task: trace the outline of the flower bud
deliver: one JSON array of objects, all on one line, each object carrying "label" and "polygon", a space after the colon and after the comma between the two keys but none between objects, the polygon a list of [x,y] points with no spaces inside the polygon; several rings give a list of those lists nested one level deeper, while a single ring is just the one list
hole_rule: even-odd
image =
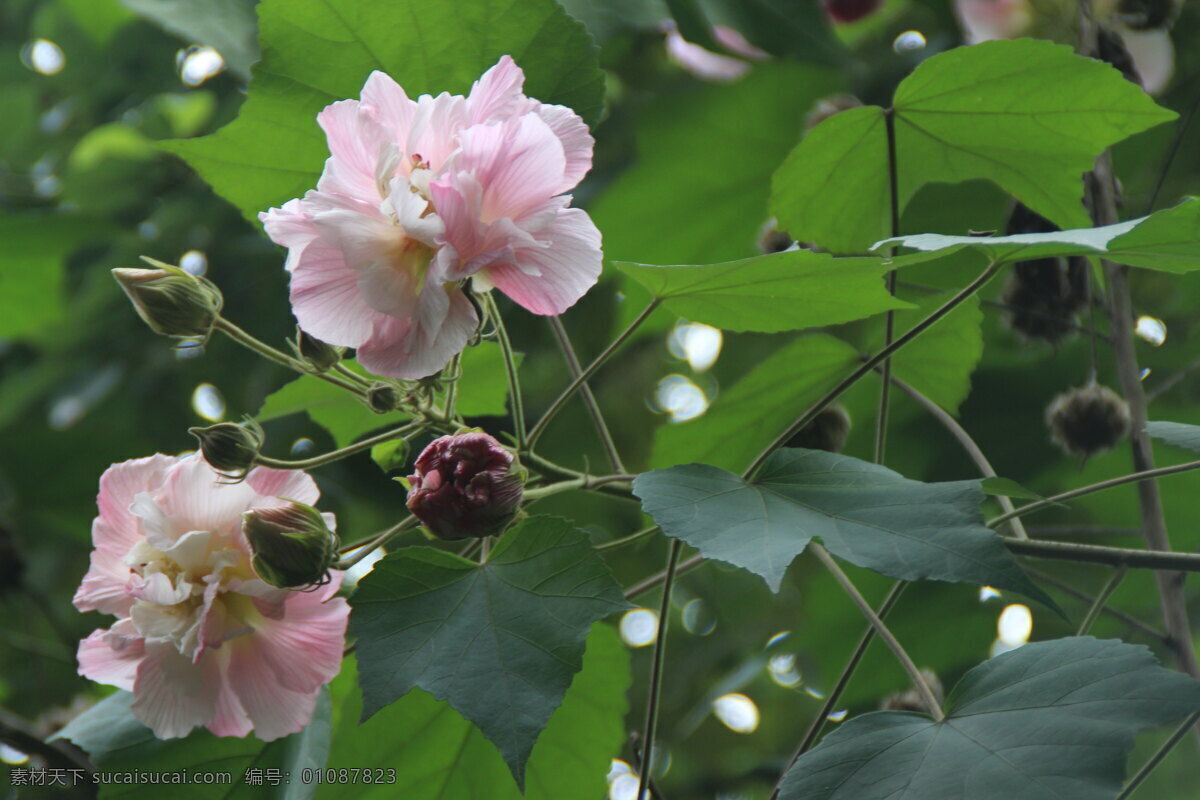
[{"label": "flower bud", "polygon": [[216,286],[203,277],[194,276],[176,267],[153,261],[160,269],[119,268],[111,270],[115,278],[132,302],[138,314],[155,333],[171,337],[208,339],[223,304],[223,298]]},{"label": "flower bud", "polygon": [[295,341],[289,343],[298,357],[317,373],[322,373],[328,370],[341,361],[345,348],[331,345],[307,333],[297,326]]},{"label": "flower bud", "polygon": [[834,404],[822,410],[819,415],[788,440],[785,447],[801,448],[839,453],[845,445],[851,426],[851,419],[846,409],[839,404]]},{"label": "flower bud", "polygon": [[303,588],[328,582],[328,572],[335,560],[338,538],[328,527],[321,513],[311,506],[292,501],[287,506],[255,509],[243,513],[243,531],[253,552],[252,565],[256,573],[266,582],[278,588]]},{"label": "flower bud", "polygon": [[389,413],[398,407],[400,400],[399,394],[394,386],[378,380],[367,389],[367,402],[372,411],[379,414]]},{"label": "flower bud", "polygon": [[1129,433],[1131,422],[1129,408],[1124,399],[1107,387],[1093,383],[1086,386],[1072,389],[1055,397],[1046,409],[1046,420],[1053,441],[1066,453],[1085,459],[1111,449]]},{"label": "flower bud", "polygon": [[[931,715],[932,711],[927,705],[921,693],[914,687],[906,691],[890,694],[880,705],[881,710],[908,711]],[[940,703],[943,699],[944,691],[942,683],[935,673],[928,669],[921,669],[920,673],[929,687],[935,699]]]},{"label": "flower bud", "polygon": [[201,452],[205,460],[212,468],[226,477],[238,481],[242,480],[253,466],[265,438],[262,428],[252,419],[248,418],[243,424],[224,422],[207,427],[192,427],[187,430],[198,439]]},{"label": "flower bud", "polygon": [[516,515],[523,498],[524,475],[513,468],[513,455],[495,439],[484,433],[465,433],[436,439],[422,451],[414,466],[415,473],[407,478],[411,486],[406,507],[434,534],[446,541],[473,537],[483,537],[500,533]]}]

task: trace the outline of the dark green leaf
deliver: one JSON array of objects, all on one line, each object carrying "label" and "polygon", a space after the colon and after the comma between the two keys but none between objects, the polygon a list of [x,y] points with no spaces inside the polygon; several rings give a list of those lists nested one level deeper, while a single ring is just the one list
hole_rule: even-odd
[{"label": "dark green leaf", "polygon": [[881,279],[889,269],[880,258],[838,258],[805,250],[796,250],[717,264],[678,266],[656,266],[619,262],[614,266],[643,285],[672,312],[687,319],[734,331],[774,332],[839,324],[910,305],[889,295]]},{"label": "dark green leaf", "polygon": [[980,485],[982,491],[989,495],[1032,500],[1042,500],[1042,496],[1027,489],[1011,479],[1000,477],[984,478]]},{"label": "dark green leaf", "polygon": [[[268,743],[255,738],[216,737],[205,730],[198,730],[183,739],[156,739],[152,731],[135,718],[130,708],[134,696],[129,692],[119,692],[105,699],[69,723],[57,736],[69,739],[84,750],[99,769],[114,772],[214,772],[227,774],[230,780],[220,783],[219,796],[223,798],[277,797],[281,800],[303,800],[314,796],[317,785],[302,783],[300,770],[324,768],[330,745],[331,711],[329,692],[322,689],[311,723],[299,733]],[[262,785],[248,785],[246,771],[251,767],[259,769],[279,769],[290,774],[290,783],[273,788]],[[105,783],[101,789],[101,798],[146,797],[145,781],[127,783]],[[214,796],[214,785],[199,783],[172,784],[171,797],[205,800]]]},{"label": "dark green leaf", "polygon": [[749,465],[759,451],[858,364],[858,353],[849,345],[824,333],[801,337],[767,357],[727,390],[723,391],[705,414],[687,422],[663,425],[656,432],[650,464],[660,466],[700,461],[735,471]]},{"label": "dark green leaf", "polygon": [[184,157],[217,191],[255,222],[258,213],[314,189],[328,151],[315,115],[325,106],[340,99],[357,98],[369,73],[377,68],[394,77],[412,98],[424,93],[466,93],[475,79],[507,53],[527,72],[526,94],[539,100],[571,106],[588,122],[596,121],[603,103],[604,82],[590,35],[551,0],[524,0],[520,3],[492,4],[454,0],[432,3],[415,0],[264,0],[258,6],[262,60],[255,68],[248,98],[235,121],[209,137],[163,143],[163,147]]},{"label": "dark green leaf", "polygon": [[[894,376],[915,388],[935,403],[952,413],[956,412],[971,390],[971,375],[983,354],[982,315],[977,297],[970,297],[901,350],[892,359]],[[899,311],[896,315],[895,330],[899,335],[914,326],[943,304],[949,295],[923,298],[916,309]],[[883,348],[883,331],[879,329],[873,338],[872,353]]]},{"label": "dark green leaf", "polygon": [[536,741],[580,667],[586,635],[593,622],[627,606],[620,589],[586,536],[567,520],[533,516],[500,539],[484,566],[430,547],[404,548],[383,559],[360,585],[352,600],[351,633],[356,637],[365,719],[418,686],[448,703],[476,726],[496,745],[519,785],[524,785],[525,764]]},{"label": "dark green leaf", "polygon": [[986,662],[968,672],[949,697],[946,719],[938,723],[916,713],[875,712],[847,721],[792,766],[782,784],[781,800],[930,800],[934,798],[969,798],[973,800],[1111,800],[1120,788],[1125,761],[1139,729],[1168,723],[1200,708],[1200,682],[1160,667],[1146,647],[1084,637],[1029,644]]},{"label": "dark green leaf", "polygon": [[[1107,64],[1075,55],[1069,47],[1030,38],[956,48],[927,59],[899,84],[893,99],[898,190],[900,210],[923,185],[933,182],[956,183],[979,178],[991,180],[1042,215],[1065,228],[1089,223],[1081,203],[1081,175],[1093,167],[1094,158],[1114,143],[1175,117]],[[772,208],[782,225],[795,235],[837,252],[860,252],[889,233],[890,204],[887,177],[887,128],[882,108],[869,107],[843,112],[816,126],[775,175]]]},{"label": "dark green leaf", "polygon": [[[980,237],[919,234],[880,241],[876,247],[896,244],[925,252],[948,254],[967,247],[978,250],[999,263],[1013,262],[1055,256],[1082,255],[1101,255],[1109,260],[1133,266],[1177,273],[1189,272],[1200,268],[1200,199],[1188,198],[1178,205],[1141,218],[1101,227],[1076,229],[1040,234],[1021,234],[1006,236]],[[894,259],[895,267],[923,261],[923,256],[915,254]]]},{"label": "dark green leaf", "polygon": [[706,557],[728,562],[759,575],[777,592],[787,567],[816,536],[833,554],[862,567],[902,580],[928,579],[983,584],[1017,591],[1053,606],[1044,593],[1030,583],[998,536],[983,525],[979,481],[928,483],[910,480],[882,466],[822,451],[783,449],[770,456],[752,481],[707,465],[690,464],[638,475],[633,491],[643,502],[643,508],[667,534],[697,548]]},{"label": "dark green leaf", "polygon": [[[320,796],[348,800],[480,800],[521,800],[522,796],[495,747],[479,731],[448,705],[416,689],[359,725],[362,705],[350,663],[332,687],[340,720],[329,761],[331,767],[365,766],[396,769],[395,783],[324,786]],[[575,797],[604,796],[604,776],[612,760],[620,751],[625,738],[626,693],[630,685],[629,654],[611,627],[597,623],[588,636],[582,667],[536,744],[528,762],[524,800],[562,800]]]}]

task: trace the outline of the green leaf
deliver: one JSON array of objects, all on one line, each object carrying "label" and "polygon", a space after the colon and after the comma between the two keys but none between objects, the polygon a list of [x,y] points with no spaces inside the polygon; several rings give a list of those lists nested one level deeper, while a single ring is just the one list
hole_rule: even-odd
[{"label": "green leaf", "polygon": [[[876,248],[895,244],[925,252],[948,254],[966,248],[977,250],[999,263],[1005,263],[1057,256],[1084,255],[1099,255],[1109,260],[1134,266],[1176,273],[1186,273],[1200,268],[1200,199],[1189,197],[1178,205],[1141,218],[1095,228],[1072,229],[1048,233],[982,237],[921,234],[897,237],[876,243]],[[893,259],[892,266],[899,267],[924,260],[925,256],[914,254]]]},{"label": "green leaf", "polygon": [[165,30],[190,43],[198,43],[213,47],[220,53],[231,71],[243,79],[249,78],[251,65],[258,60],[259,54],[255,39],[256,25],[253,0],[207,0],[199,4],[191,0],[119,0],[125,7],[150,20]]},{"label": "green leaf", "polygon": [[[972,296],[950,312],[893,357],[893,375],[912,386],[938,405],[952,413],[956,412],[971,390],[971,375],[983,355],[982,314],[977,296]],[[935,295],[922,299],[915,309],[896,312],[895,331],[900,334],[914,326],[942,305],[948,297]],[[883,331],[876,329],[871,352],[876,352],[883,348]]]},{"label": "green leaf", "polygon": [[[898,87],[893,98],[897,181],[901,211],[921,186],[934,182],[956,183],[974,179],[989,179],[1036,211],[1064,228],[1088,224],[1081,202],[1081,175],[1093,168],[1094,158],[1114,143],[1175,117],[1105,63],[1075,55],[1070,48],[1045,41],[1018,39],[956,48],[924,60]],[[876,106],[841,112],[815,128],[776,173],[771,207],[782,226],[799,238],[837,252],[860,252],[889,233],[888,142],[885,112]]]},{"label": "green leaf", "polygon": [[890,230],[888,163],[885,116],[882,108],[872,106],[843,111],[817,125],[788,156],[773,176],[770,207],[781,227],[798,240],[815,243],[833,252],[852,252],[865,250],[868,243],[877,241]]},{"label": "green leaf", "polygon": [[448,703],[476,726],[496,745],[519,785],[524,786],[526,762],[538,737],[559,704],[580,666],[587,632],[593,622],[627,607],[620,588],[586,536],[567,520],[533,516],[503,536],[484,565],[430,547],[407,547],[388,556],[360,584],[352,600],[351,633],[356,637],[365,719],[418,686]]},{"label": "green leaf", "polygon": [[[361,700],[354,679],[353,663],[349,663],[332,687],[336,705],[340,701],[340,717],[329,762],[331,767],[371,766],[396,770],[395,782],[324,786],[319,796],[343,800],[480,800],[521,800],[522,796],[495,747],[474,727],[448,705],[417,689],[360,724]],[[630,684],[629,655],[612,628],[605,624],[595,624],[589,634],[582,667],[535,746],[528,762],[524,800],[561,800],[574,797],[603,797],[606,788],[604,778],[613,757],[618,756],[625,739],[626,693]]]},{"label": "green leaf", "polygon": [[938,723],[916,713],[872,712],[844,723],[792,766],[781,785],[781,800],[925,800],[932,798],[970,798],[974,800],[1111,800],[1120,788],[1126,758],[1140,729],[1165,724],[1200,708],[1200,682],[1160,667],[1147,648],[1110,640],[1073,637],[1027,645],[989,660],[967,672],[947,701],[947,718]]},{"label": "green leaf", "polygon": [[723,391],[705,414],[691,421],[664,425],[656,431],[650,463],[658,467],[695,461],[734,470],[741,470],[782,431],[859,363],[857,351],[846,343],[824,333],[801,337],[767,357],[727,390]]},{"label": "green leaf", "polygon": [[1200,426],[1164,421],[1151,421],[1146,424],[1145,430],[1147,434],[1170,445],[1183,448],[1195,452],[1200,452]]},{"label": "green leaf", "polygon": [[714,40],[712,34],[712,27],[700,6],[698,0],[665,0],[666,5],[678,27],[679,32],[685,40],[705,48],[711,51],[722,51],[721,47]]},{"label": "green leaf", "polygon": [[320,109],[337,100],[358,97],[371,70],[387,71],[412,98],[424,93],[466,93],[475,79],[507,53],[526,71],[526,94],[541,101],[571,106],[588,122],[596,121],[603,105],[604,77],[597,64],[596,48],[586,30],[551,0],[534,0],[497,4],[452,0],[434,3],[417,0],[264,0],[258,5],[261,60],[255,67],[248,98],[235,121],[209,137],[163,143],[163,147],[183,157],[221,195],[257,224],[257,214],[314,188],[329,151],[315,118]]},{"label": "green leaf", "polygon": [[805,250],[796,250],[718,264],[663,266],[619,262],[613,265],[643,285],[672,312],[687,319],[734,331],[775,332],[839,324],[868,317],[886,310],[909,307],[908,303],[890,296],[881,279],[892,268],[877,258],[838,258]]},{"label": "green leaf", "polygon": [[64,259],[82,244],[107,232],[108,228],[100,223],[66,214],[51,216],[18,215],[0,216],[0,298],[0,338],[18,338],[33,335],[56,323],[65,322],[64,283]]},{"label": "green leaf", "polygon": [[[312,421],[328,430],[339,447],[349,444],[367,433],[377,429],[401,424],[408,416],[399,412],[382,415],[373,413],[352,393],[312,376],[303,375],[290,382],[266,398],[256,417],[261,422],[301,412],[307,413]],[[461,362],[462,376],[458,382],[457,409],[466,417],[493,416],[506,414],[507,378],[500,347],[496,342],[486,341],[463,351]],[[363,375],[370,375],[355,363],[347,361],[346,365]],[[518,368],[524,357],[519,352],[516,356]]]},{"label": "green leaf", "polygon": [[[219,795],[223,798],[277,797],[281,800],[304,800],[315,795],[317,784],[306,784],[301,781],[301,769],[323,769],[330,746],[331,706],[328,690],[323,688],[310,724],[299,733],[268,743],[251,736],[243,738],[218,737],[201,728],[183,739],[159,739],[135,717],[130,709],[134,696],[128,692],[119,692],[106,698],[70,722],[55,738],[68,738],[84,750],[99,769],[109,772],[215,772],[225,774],[229,779],[220,784]],[[250,768],[279,770],[290,775],[290,782],[271,789],[269,785],[249,785],[246,772]],[[201,783],[172,784],[171,798],[205,800],[214,796],[214,785]],[[101,786],[100,798],[145,797],[147,791],[142,783],[106,783]]]},{"label": "green leaf", "polygon": [[1022,486],[1018,483],[1010,479],[1001,477],[992,477],[981,480],[980,488],[983,492],[990,495],[1033,500],[1043,500],[1042,496]]},{"label": "green leaf", "polygon": [[983,497],[978,480],[937,483],[912,481],[882,466],[823,451],[781,449],[768,458],[753,481],[705,464],[688,464],[638,475],[633,488],[644,509],[667,534],[697,548],[702,555],[744,568],[762,577],[773,591],[779,590],[785,570],[815,536],[832,552],[853,564],[902,580],[928,579],[982,584],[1014,590],[1054,607],[1051,600],[1028,580],[997,534],[984,526],[980,508]]}]

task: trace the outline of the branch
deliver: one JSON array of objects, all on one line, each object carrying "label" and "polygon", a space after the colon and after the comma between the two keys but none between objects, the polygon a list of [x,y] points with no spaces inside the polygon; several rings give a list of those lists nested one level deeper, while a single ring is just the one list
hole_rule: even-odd
[{"label": "branch", "polygon": [[[581,398],[585,405],[613,470],[619,473],[626,472],[614,440],[601,412],[595,397],[588,384],[584,381],[579,388]],[[549,323],[573,378],[578,379],[582,373],[582,369],[574,350],[565,327],[559,317],[549,317]]]},{"label": "branch", "polygon": [[645,796],[652,771],[655,752],[655,737],[662,678],[666,635],[669,617],[671,592],[682,544],[680,540],[672,540],[670,547],[664,582],[664,587],[651,669],[649,693],[642,740],[644,744],[644,755],[639,781],[639,787],[636,797],[641,798]]}]

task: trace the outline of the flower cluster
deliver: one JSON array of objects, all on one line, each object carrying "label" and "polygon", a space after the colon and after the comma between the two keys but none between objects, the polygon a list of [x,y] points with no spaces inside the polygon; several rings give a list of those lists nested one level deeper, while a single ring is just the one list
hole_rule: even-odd
[{"label": "flower cluster", "polygon": [[318,691],[340,671],[349,605],[335,594],[342,580],[339,572],[317,591],[303,592],[276,588],[259,577],[251,566],[253,552],[243,532],[243,513],[317,502],[318,490],[312,478],[302,472],[256,468],[240,483],[227,483],[198,455],[175,457],[160,454],[113,465],[101,478],[91,566],[73,600],[81,611],[96,610],[119,618],[109,629],[97,630],[81,642],[78,655],[81,675],[134,693],[133,713],[161,738],[182,737],[201,724],[219,736],[244,736],[252,730],[265,741],[300,731],[312,717]]},{"label": "flower cluster", "polygon": [[357,360],[375,374],[412,379],[435,374],[464,346],[480,325],[476,309],[461,287],[469,277],[475,290],[498,289],[532,313],[554,315],[569,308],[596,282],[601,268],[600,234],[585,212],[568,207],[571,191],[591,166],[593,141],[583,121],[567,107],[543,104],[522,94],[524,74],[508,55],[476,81],[468,96],[424,95],[413,101],[393,79],[378,70],[369,76],[359,99],[334,102],[317,116],[332,151],[315,190],[260,215],[270,238],[287,249],[292,307],[303,329],[329,344],[357,348]]}]

